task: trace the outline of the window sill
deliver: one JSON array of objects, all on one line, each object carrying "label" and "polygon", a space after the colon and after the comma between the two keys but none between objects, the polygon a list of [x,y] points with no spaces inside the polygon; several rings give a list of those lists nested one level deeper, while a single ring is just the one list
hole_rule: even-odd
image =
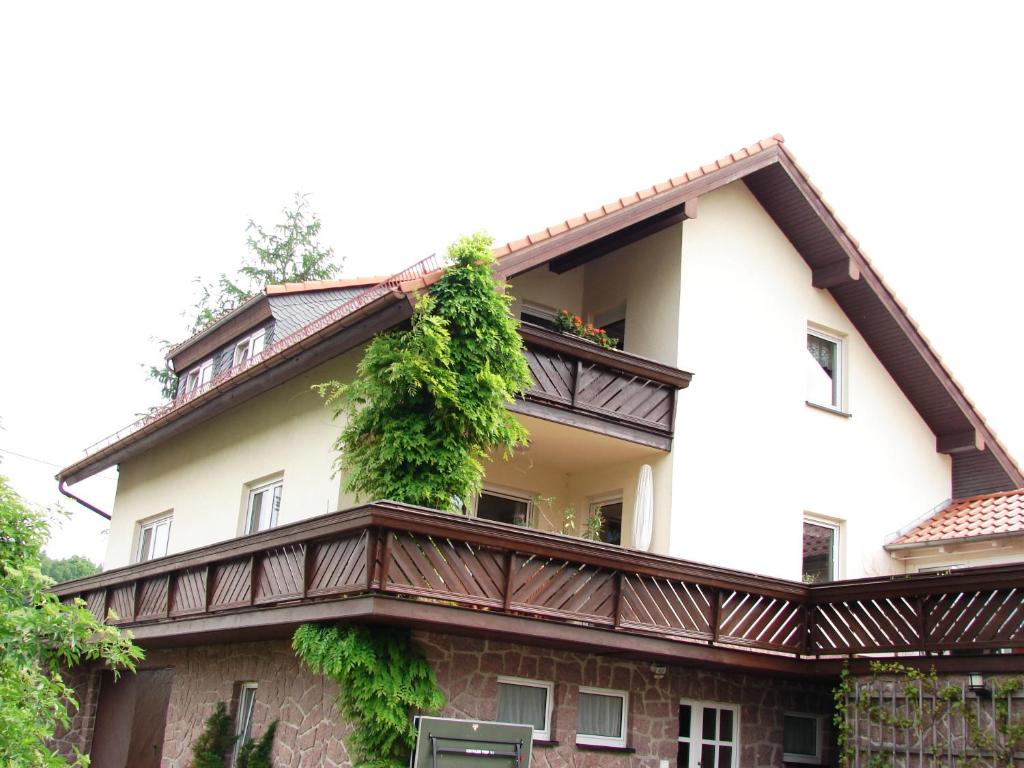
[{"label": "window sill", "polygon": [[851,413],[840,409],[833,406],[821,404],[810,401],[805,401],[807,406],[827,412],[845,418],[853,418]]},{"label": "window sill", "polygon": [[575,746],[578,751],[605,752],[611,753],[634,754],[636,750],[634,748],[626,746],[626,747],[603,745],[582,744],[577,742]]},{"label": "window sill", "polygon": [[533,739],[533,746],[536,747],[546,748],[551,747],[556,747],[560,746],[560,742],[556,740],[538,739]]}]

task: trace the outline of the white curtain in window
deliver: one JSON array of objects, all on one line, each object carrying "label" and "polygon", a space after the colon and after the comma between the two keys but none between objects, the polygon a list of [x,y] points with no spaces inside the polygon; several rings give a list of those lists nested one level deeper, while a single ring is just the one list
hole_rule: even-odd
[{"label": "white curtain in window", "polygon": [[612,738],[620,738],[622,725],[623,701],[621,697],[580,692],[579,697],[577,730],[579,734]]},{"label": "white curtain in window", "polygon": [[536,731],[543,731],[545,727],[547,700],[547,689],[542,687],[529,686],[506,683],[498,683],[498,697],[497,718],[498,722],[525,724],[531,724]]}]

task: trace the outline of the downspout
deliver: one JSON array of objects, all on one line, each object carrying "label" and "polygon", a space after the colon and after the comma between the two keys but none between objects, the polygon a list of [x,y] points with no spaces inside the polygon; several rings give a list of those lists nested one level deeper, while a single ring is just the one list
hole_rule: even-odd
[{"label": "downspout", "polygon": [[61,479],[59,483],[58,489],[60,493],[73,500],[107,520],[112,520],[111,515],[103,511],[69,491],[65,486],[66,480]]}]

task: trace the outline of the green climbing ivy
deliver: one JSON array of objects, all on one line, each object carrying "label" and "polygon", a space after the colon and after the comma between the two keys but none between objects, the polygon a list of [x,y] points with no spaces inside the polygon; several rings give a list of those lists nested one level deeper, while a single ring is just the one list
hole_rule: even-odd
[{"label": "green climbing ivy", "polygon": [[[1024,719],[1016,709],[1011,713],[1009,701],[1012,695],[1024,686],[1023,678],[1013,677],[995,681],[991,693],[994,713],[993,728],[982,728],[975,708],[964,697],[960,686],[942,682],[934,668],[926,672],[895,662],[872,661],[870,667],[872,676],[869,682],[855,689],[846,666],[841,672],[840,683],[834,691],[835,710],[833,720],[836,727],[840,764],[847,768],[854,764],[856,749],[853,720],[864,717],[869,725],[879,726],[895,740],[897,732],[910,740],[906,743],[920,743],[938,727],[940,733],[952,727],[954,721],[960,722],[967,739],[958,755],[951,753],[949,745],[940,739],[929,744],[925,751],[933,761],[955,759],[958,765],[969,767],[992,765],[1013,768],[1016,754],[1024,748]],[[889,754],[881,749],[868,755],[866,764],[870,768],[890,768]],[[891,696],[901,695],[903,707],[889,707],[883,704],[878,691],[892,685]]]},{"label": "green climbing ivy", "polygon": [[298,628],[294,634],[292,644],[298,658],[309,668],[334,680],[338,686],[337,704],[342,716],[354,726],[348,741],[355,767],[363,768],[405,768],[415,741],[412,715],[435,712],[445,705],[444,696],[438,688],[433,671],[406,629],[356,626],[342,627],[307,624]]},{"label": "green climbing ivy", "polygon": [[494,277],[490,238],[478,233],[455,242],[448,251],[452,264],[424,296],[420,297],[409,327],[378,335],[367,348],[353,383],[330,381],[316,387],[336,417],[345,415],[346,426],[334,445],[339,452],[337,466],[344,476],[346,489],[362,498],[385,499],[449,510],[480,490],[484,470],[482,462],[491,450],[500,449],[507,454],[527,441],[527,433],[505,406],[532,384],[516,322],[508,310],[512,299]]}]

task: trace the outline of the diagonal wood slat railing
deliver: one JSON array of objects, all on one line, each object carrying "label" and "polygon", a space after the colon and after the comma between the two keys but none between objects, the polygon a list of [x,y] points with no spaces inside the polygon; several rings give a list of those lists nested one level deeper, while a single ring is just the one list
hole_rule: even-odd
[{"label": "diagonal wood slat railing", "polygon": [[1003,565],[935,574],[866,579],[821,585],[808,585],[733,571],[556,535],[382,501],[60,585],[53,589],[63,599],[83,598],[93,614],[127,626],[163,624],[172,636],[175,622],[229,613],[326,602],[360,595],[385,596],[656,637],[682,642],[801,657],[910,652],[974,652],[995,648],[1024,649],[1024,565]]}]

